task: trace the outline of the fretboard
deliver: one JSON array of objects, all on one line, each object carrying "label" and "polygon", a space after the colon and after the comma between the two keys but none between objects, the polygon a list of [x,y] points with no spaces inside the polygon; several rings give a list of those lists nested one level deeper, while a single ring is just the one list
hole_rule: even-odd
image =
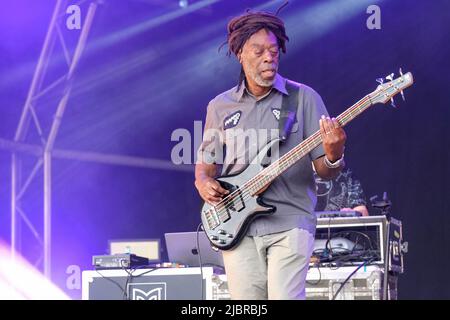
[{"label": "fretboard", "polygon": [[[304,140],[295,147],[264,169],[243,185],[241,188],[242,192],[248,191],[251,195],[255,194],[264,187],[271,182],[285,171],[310,152],[322,142],[322,138],[319,130]],[[372,105],[372,101],[370,95],[366,95],[366,96],[353,105],[337,117],[336,119],[341,127],[345,126],[347,124]]]}]

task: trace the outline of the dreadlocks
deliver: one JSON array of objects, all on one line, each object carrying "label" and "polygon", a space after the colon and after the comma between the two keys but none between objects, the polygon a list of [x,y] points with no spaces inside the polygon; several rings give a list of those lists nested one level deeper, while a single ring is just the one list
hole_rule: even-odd
[{"label": "dreadlocks", "polygon": [[228,31],[227,40],[229,49],[227,54],[230,55],[233,53],[237,56],[248,39],[255,33],[262,29],[265,29],[272,32],[276,37],[278,41],[278,44],[283,53],[286,53],[286,49],[285,42],[289,40],[286,34],[283,21],[274,14],[263,12],[247,12],[247,13],[234,18],[228,23],[227,30]]},{"label": "dreadlocks", "polygon": [[[227,30],[227,36],[228,50],[227,55],[229,56],[233,53],[238,56],[247,40],[254,34],[263,29],[270,31],[276,36],[279,47],[283,53],[286,53],[286,47],[285,42],[289,40],[286,34],[285,29],[284,22],[275,15],[267,12],[252,12],[248,11],[244,14],[234,18],[228,23]],[[240,85],[245,78],[245,74],[243,68],[241,68],[238,85],[239,90]],[[276,12],[278,13],[281,8]]]}]

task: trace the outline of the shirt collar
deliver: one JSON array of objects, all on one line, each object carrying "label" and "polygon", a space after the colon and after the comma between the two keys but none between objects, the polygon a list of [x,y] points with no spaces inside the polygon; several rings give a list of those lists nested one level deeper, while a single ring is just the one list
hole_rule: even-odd
[{"label": "shirt collar", "polygon": [[[286,89],[286,79],[277,73],[271,90],[275,89],[283,94],[288,95],[289,95]],[[236,100],[240,102],[244,95],[244,93],[250,94],[247,89],[245,85],[245,81],[244,79],[239,88],[235,93]]]}]

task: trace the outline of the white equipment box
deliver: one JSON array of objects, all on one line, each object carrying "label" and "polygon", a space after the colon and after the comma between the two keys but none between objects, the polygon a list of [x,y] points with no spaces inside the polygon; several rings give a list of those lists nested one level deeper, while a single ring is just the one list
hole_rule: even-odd
[{"label": "white equipment box", "polygon": [[105,270],[90,270],[82,272],[82,300],[199,300],[203,299],[210,300],[229,299],[225,275],[219,275],[214,272],[214,267],[203,267],[203,285],[202,282],[202,275],[199,267],[195,268],[169,268],[147,269],[139,269],[132,271],[123,269]]}]

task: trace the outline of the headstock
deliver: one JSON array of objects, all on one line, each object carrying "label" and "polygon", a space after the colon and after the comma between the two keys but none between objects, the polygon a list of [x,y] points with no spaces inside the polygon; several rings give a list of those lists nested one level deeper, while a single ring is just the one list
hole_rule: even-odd
[{"label": "headstock", "polygon": [[[378,78],[377,81],[379,84],[376,90],[369,95],[371,100],[372,104],[379,103],[385,103],[390,100],[393,107],[396,107],[393,98],[396,94],[400,93],[405,101],[403,90],[413,84],[413,77],[410,71],[409,73],[403,74],[401,68],[399,70],[400,77],[394,79],[394,72],[384,78]],[[385,80],[389,80],[386,83]]]}]

